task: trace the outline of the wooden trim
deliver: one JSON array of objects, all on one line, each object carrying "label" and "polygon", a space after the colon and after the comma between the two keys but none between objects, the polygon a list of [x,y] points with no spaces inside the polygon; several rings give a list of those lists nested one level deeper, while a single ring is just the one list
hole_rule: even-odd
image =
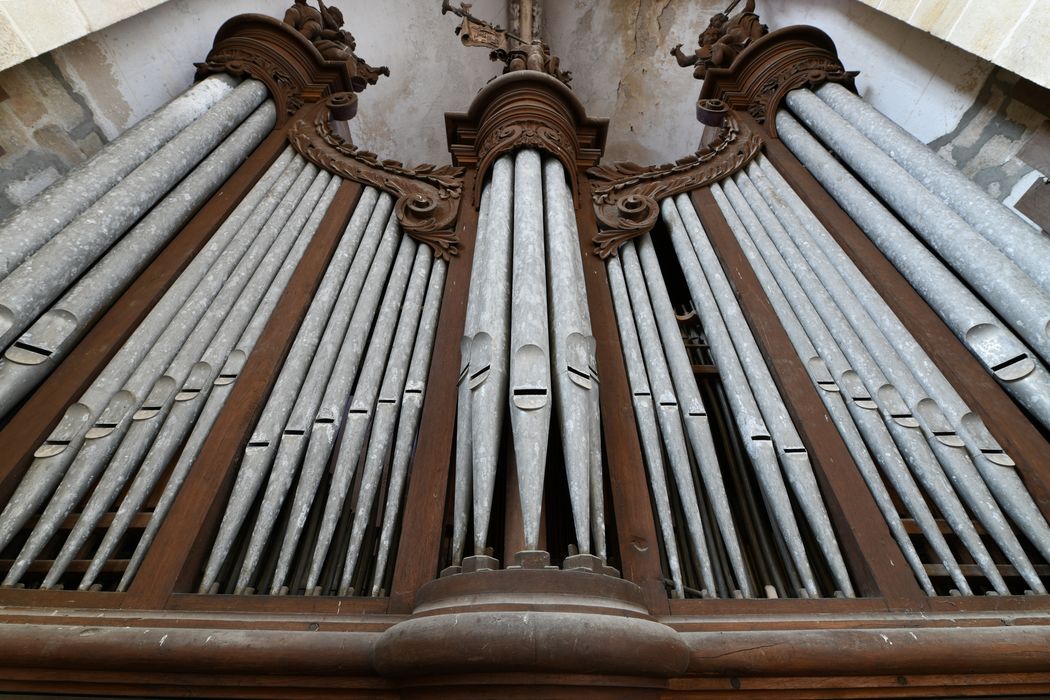
[{"label": "wooden trim", "polygon": [[359,183],[344,180],[273,312],[232,391],[207,438],[176,500],[167,516],[129,589],[125,607],[159,608],[164,606],[172,592],[187,589],[197,574],[233,484],[235,467],[293,342],[298,329],[363,190]]},{"label": "wooden trim", "polygon": [[4,446],[0,459],[0,503],[8,501],[32,460],[32,453],[57,425],[68,405],[84,391],[112,358],[169,287],[276,159],[287,144],[285,130],[279,129],[271,133],[183,227],[97,322],[66,358],[34,392],[0,432],[0,445]]},{"label": "wooden trim", "polygon": [[808,450],[842,549],[860,595],[882,595],[891,605],[912,609],[922,607],[925,597],[917,583],[844,442],[830,417],[779,319],[709,189],[703,188],[692,192],[692,201],[733,288],[792,419]]},{"label": "wooden trim", "polygon": [[971,409],[981,417],[991,432],[1017,464],[1016,469],[1046,518],[1050,515],[1050,443],[944,323],[935,312],[781,141],[771,138],[766,144],[766,156],[836,240],[925,351]]},{"label": "wooden trim", "polygon": [[602,429],[614,514],[617,531],[624,578],[641,587],[650,612],[656,615],[669,613],[668,600],[660,558],[659,541],[637,429],[616,320],[604,261],[594,253],[593,242],[598,232],[592,200],[592,184],[589,178],[581,177],[581,192],[576,212],[586,288],[593,333],[596,340],[596,360],[599,368]]},{"label": "wooden trim", "polygon": [[473,204],[473,188],[482,186],[476,179],[476,170],[466,172],[458,219],[458,237],[461,242],[460,254],[450,262],[439,318],[438,327],[428,378],[415,454],[413,458],[390,596],[390,612],[407,612],[411,610],[417,589],[436,576],[440,558],[440,546],[454,434],[460,350],[460,340],[463,335],[478,213]]}]

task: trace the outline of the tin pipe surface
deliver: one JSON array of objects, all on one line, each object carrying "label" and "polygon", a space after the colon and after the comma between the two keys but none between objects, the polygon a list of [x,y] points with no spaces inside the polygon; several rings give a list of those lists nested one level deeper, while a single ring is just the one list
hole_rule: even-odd
[{"label": "tin pipe surface", "polygon": [[[543,490],[552,403],[549,335],[544,246],[544,211],[540,153],[531,148],[515,153],[513,221],[513,263],[512,284],[514,304],[511,322],[510,365],[510,411],[526,549],[538,549]],[[475,533],[482,529],[475,517]]]},{"label": "tin pipe surface", "polygon": [[238,81],[229,75],[217,75],[201,81],[103,147],[98,153],[18,209],[0,224],[0,280],[60,231],[172,138],[233,90]]},{"label": "tin pipe surface", "polygon": [[390,469],[390,476],[376,559],[375,575],[371,592],[372,596],[380,595],[394,536],[402,507],[402,495],[416,438],[432,353],[448,264],[439,259],[434,261],[406,380]]},{"label": "tin pipe surface", "polygon": [[111,303],[197,209],[230,175],[272,128],[275,118],[273,102],[266,102],[260,107],[159,203],[52,306],[8,347],[0,365],[0,416],[6,413],[54,369],[90,327],[102,309]]},{"label": "tin pipe surface", "polygon": [[1050,361],[1050,294],[1041,288],[1020,268],[989,241],[975,231],[957,214],[916,180],[809,90],[795,90],[787,94],[786,101],[792,112],[841,157],[983,298],[990,304],[1045,361]]},{"label": "tin pipe surface", "polygon": [[261,82],[252,80],[243,83],[200,118],[171,140],[10,273],[0,283],[0,345],[5,346],[25,329],[149,209],[255,110],[266,99],[267,91]]},{"label": "tin pipe surface", "polygon": [[674,590],[675,596],[682,599],[685,595],[677,543],[666,481],[662,447],[649,383],[646,373],[642,351],[624,276],[618,258],[612,257],[607,263],[610,288],[624,355],[635,415],[646,463],[647,471]]},{"label": "tin pipe surface", "polygon": [[1050,238],[1023,220],[931,149],[859,97],[837,83],[826,83],[814,91],[816,95],[920,182],[927,189],[946,203],[979,233],[990,241],[1041,286],[1044,291],[1050,294],[1050,264]]}]

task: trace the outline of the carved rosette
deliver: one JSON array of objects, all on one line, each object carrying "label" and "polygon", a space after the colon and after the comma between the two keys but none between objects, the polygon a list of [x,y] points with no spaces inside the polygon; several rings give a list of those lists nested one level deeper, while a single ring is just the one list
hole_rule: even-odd
[{"label": "carved rosette", "polygon": [[853,79],[858,73],[846,71],[838,58],[834,44],[824,32],[809,26],[793,26],[772,32],[757,40],[744,50],[728,68],[710,69],[707,73],[700,94],[700,102],[715,99],[720,100],[734,109],[747,111],[775,137],[774,115],[788,92],[801,87],[815,87],[826,82],[838,82],[854,90]]},{"label": "carved rosette", "polygon": [[624,242],[651,231],[660,213],[660,200],[716,182],[738,171],[757,155],[763,142],[762,136],[729,112],[724,118],[725,125],[716,139],[693,154],[670,164],[646,166],[625,162],[591,168],[588,173],[592,180],[595,211],[601,229],[594,240],[596,254],[603,258],[613,255]]},{"label": "carved rosette", "polygon": [[218,73],[257,79],[266,85],[277,108],[277,125],[281,126],[306,103],[316,102],[336,93],[363,89],[362,77],[355,75],[356,68],[345,62],[325,60],[314,45],[295,29],[276,19],[262,15],[246,14],[233,17],[220,28],[205,62],[197,64],[196,80]]},{"label": "carved rosette", "polygon": [[403,230],[414,239],[431,247],[437,257],[447,259],[458,253],[459,242],[455,230],[462,188],[462,168],[450,166],[438,167],[427,163],[409,169],[397,161],[379,159],[376,154],[359,148],[343,139],[331,126],[331,104],[344,105],[353,95],[337,94],[308,108],[289,126],[288,135],[291,146],[305,158],[321,168],[351,180],[376,187],[397,197],[394,211]]},{"label": "carved rosette", "polygon": [[[582,105],[573,93],[557,79],[537,71],[523,70],[505,74],[489,83],[477,96],[466,114],[446,114],[446,128],[454,164],[477,167],[479,180],[498,157],[521,148],[535,148],[551,154],[564,164],[574,191],[578,191],[577,173],[580,168],[595,165],[601,156],[607,130],[607,121],[588,118]],[[481,188],[476,188],[474,201],[475,207],[479,204]]]}]

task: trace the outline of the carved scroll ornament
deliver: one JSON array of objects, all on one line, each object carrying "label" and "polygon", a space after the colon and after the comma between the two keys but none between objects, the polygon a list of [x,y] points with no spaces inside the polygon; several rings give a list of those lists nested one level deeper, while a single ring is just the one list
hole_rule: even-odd
[{"label": "carved scroll ornament", "polygon": [[289,140],[294,149],[309,161],[328,171],[352,180],[376,187],[397,197],[394,211],[403,230],[414,239],[431,247],[437,257],[446,259],[457,254],[459,242],[455,230],[462,188],[462,168],[424,164],[409,169],[397,161],[379,159],[376,154],[359,148],[335,132],[331,124],[331,110],[334,105],[344,105],[348,99],[357,99],[351,94],[338,94],[309,108],[289,128]]},{"label": "carved scroll ornament", "polygon": [[738,171],[758,153],[763,141],[761,136],[729,113],[718,139],[691,155],[669,164],[646,166],[625,162],[591,168],[587,171],[593,182],[593,198],[600,229],[594,240],[596,254],[603,258],[615,255],[620,245],[651,230],[655,224],[660,212],[659,200],[716,182]]}]

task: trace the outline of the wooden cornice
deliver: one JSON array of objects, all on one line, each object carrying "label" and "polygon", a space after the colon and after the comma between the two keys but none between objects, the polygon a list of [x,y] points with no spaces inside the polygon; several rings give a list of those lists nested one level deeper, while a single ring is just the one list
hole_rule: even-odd
[{"label": "wooden cornice", "polygon": [[221,26],[205,61],[197,64],[196,80],[212,74],[225,73],[240,77],[249,76],[266,84],[277,108],[277,126],[281,125],[307,103],[316,102],[336,93],[364,90],[365,82],[356,75],[352,65],[347,62],[326,60],[313,43],[292,27],[279,20],[260,14],[242,14],[232,18]]},{"label": "wooden cornice", "polygon": [[775,136],[775,124],[768,117],[775,114],[780,102],[789,91],[806,86],[815,87],[826,82],[838,82],[855,91],[854,78],[858,73],[845,70],[837,55],[834,43],[826,33],[812,26],[796,25],[773,31],[750,44],[728,68],[712,68],[707,71],[697,103],[698,119],[707,110],[712,101],[718,101],[734,109],[748,112],[767,129],[770,135]]},{"label": "wooden cornice", "polygon": [[[538,71],[522,70],[505,74],[495,79],[479,92],[466,113],[446,113],[445,118],[447,139],[454,164],[476,168],[481,180],[496,158],[519,148],[538,148],[556,157],[564,164],[571,179],[574,192],[578,192],[577,171],[597,164],[604,150],[609,121],[588,117],[582,103],[568,87],[554,77]],[[480,200],[480,195],[476,193],[475,207]]]}]

